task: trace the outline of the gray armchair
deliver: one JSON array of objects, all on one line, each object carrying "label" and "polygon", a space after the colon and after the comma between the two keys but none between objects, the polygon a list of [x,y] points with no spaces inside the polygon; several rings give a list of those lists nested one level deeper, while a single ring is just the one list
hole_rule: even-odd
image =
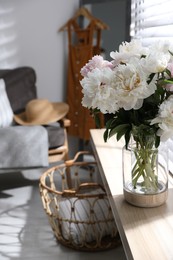
[{"label": "gray armchair", "polygon": [[[18,114],[24,111],[27,103],[32,100],[37,98],[36,75],[35,70],[30,67],[21,67],[13,69],[8,69],[0,70],[0,78],[4,79],[6,87],[6,91],[14,114]],[[46,130],[48,134],[48,158],[50,163],[55,162],[61,160],[68,160],[68,147],[67,132],[67,128],[70,124],[70,121],[65,118],[61,119],[58,125],[45,125]],[[15,122],[14,127],[17,125]]]}]

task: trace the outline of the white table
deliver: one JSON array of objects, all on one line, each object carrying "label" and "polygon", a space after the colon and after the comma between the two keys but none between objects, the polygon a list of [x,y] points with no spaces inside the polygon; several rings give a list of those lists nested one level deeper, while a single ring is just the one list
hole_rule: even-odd
[{"label": "white table", "polygon": [[123,142],[117,142],[115,137],[110,138],[105,144],[103,137],[104,129],[99,130],[95,129],[91,131],[91,140],[92,146],[106,190],[108,194],[117,226],[120,234],[127,259],[142,260],[173,260],[173,178],[170,177],[169,182],[168,200],[164,205],[154,208],[141,208],[130,205],[124,199],[123,192],[122,169],[122,150]]}]

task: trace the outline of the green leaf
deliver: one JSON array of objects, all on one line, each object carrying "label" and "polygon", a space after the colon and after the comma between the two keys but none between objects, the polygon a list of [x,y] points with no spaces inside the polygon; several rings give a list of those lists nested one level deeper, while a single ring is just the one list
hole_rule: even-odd
[{"label": "green leaf", "polygon": [[171,80],[166,80],[165,78],[164,82],[165,84],[170,83],[168,84],[173,84],[173,80],[169,79]]},{"label": "green leaf", "polygon": [[147,82],[149,84],[153,79],[155,75],[155,73],[151,73],[153,74],[150,74],[149,79]]},{"label": "green leaf", "polygon": [[169,51],[169,52],[173,57],[173,52]]},{"label": "green leaf", "polygon": [[[126,135],[124,134],[128,131],[128,127],[124,127],[121,131],[117,133],[117,141],[119,141],[123,135]],[[127,126],[129,126],[128,124]]]},{"label": "green leaf", "polygon": [[165,68],[165,72],[170,76],[168,77],[171,77],[171,73],[170,70],[166,69]]},{"label": "green leaf", "polygon": [[156,136],[155,144],[156,148],[158,148],[160,143],[160,137],[158,136]]},{"label": "green leaf", "polygon": [[125,144],[127,150],[128,146],[130,140],[131,134],[131,130],[130,130],[126,132],[125,137]]},{"label": "green leaf", "polygon": [[120,125],[119,125],[114,128],[110,130],[109,137],[111,137],[116,134],[119,133],[117,134],[121,135],[120,132],[121,134],[124,130],[125,131],[122,135],[126,132],[128,127],[129,127],[129,124],[122,124]]},{"label": "green leaf", "polygon": [[109,130],[107,129],[106,129],[103,135],[104,141],[107,142]]},{"label": "green leaf", "polygon": [[109,119],[106,123],[106,128],[108,129],[112,127],[116,121],[116,119],[114,118]]}]

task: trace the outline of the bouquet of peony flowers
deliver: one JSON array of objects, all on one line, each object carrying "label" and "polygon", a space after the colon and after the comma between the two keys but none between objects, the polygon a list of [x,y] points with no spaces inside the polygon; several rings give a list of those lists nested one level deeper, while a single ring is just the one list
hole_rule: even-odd
[{"label": "bouquet of peony flowers", "polygon": [[106,124],[106,129],[104,135],[105,142],[110,137],[116,134],[118,140],[124,135],[127,148],[131,135],[140,142],[144,141],[147,133],[155,136],[154,140],[157,148],[160,142],[160,138],[163,142],[173,135],[173,54],[173,47],[167,43],[157,43],[145,48],[138,39],[130,42],[125,42],[120,45],[119,51],[111,52],[112,61],[104,60],[102,56],[96,55],[80,70],[83,77],[81,81],[82,91],[84,95],[82,101],[82,105],[90,109],[97,120],[98,111],[104,114],[111,114],[111,117]]},{"label": "bouquet of peony flowers", "polygon": [[158,42],[145,48],[139,40],[133,40],[130,42],[123,42],[119,47],[119,51],[111,52],[110,55],[112,59],[111,61],[104,60],[102,56],[96,55],[81,69],[81,74],[84,78],[80,81],[83,94],[82,105],[90,109],[95,118],[98,123],[98,116],[100,112],[104,114],[110,114],[110,119],[106,122],[104,136],[105,141],[115,134],[118,141],[124,136],[127,149],[131,136],[139,150],[135,154],[137,162],[132,171],[133,186],[135,188],[140,177],[144,177],[141,185],[146,186],[152,190],[157,187],[157,177],[154,172],[155,162],[155,154],[151,150],[153,146],[157,148],[161,141],[165,141],[173,135],[173,46],[165,42]]}]

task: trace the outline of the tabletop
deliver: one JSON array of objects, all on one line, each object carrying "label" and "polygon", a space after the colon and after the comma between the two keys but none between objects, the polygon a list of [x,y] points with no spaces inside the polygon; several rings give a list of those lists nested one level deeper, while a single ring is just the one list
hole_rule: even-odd
[{"label": "tabletop", "polygon": [[168,198],[165,204],[161,206],[153,208],[142,208],[133,206],[127,203],[124,198],[123,193],[122,166],[122,148],[124,144],[121,141],[117,142],[114,136],[104,143],[103,137],[104,129],[90,129],[91,137],[91,142],[94,154],[98,163],[99,170],[107,192],[114,216],[120,235],[127,259],[132,260],[173,260],[173,178],[169,176],[169,183]]}]

